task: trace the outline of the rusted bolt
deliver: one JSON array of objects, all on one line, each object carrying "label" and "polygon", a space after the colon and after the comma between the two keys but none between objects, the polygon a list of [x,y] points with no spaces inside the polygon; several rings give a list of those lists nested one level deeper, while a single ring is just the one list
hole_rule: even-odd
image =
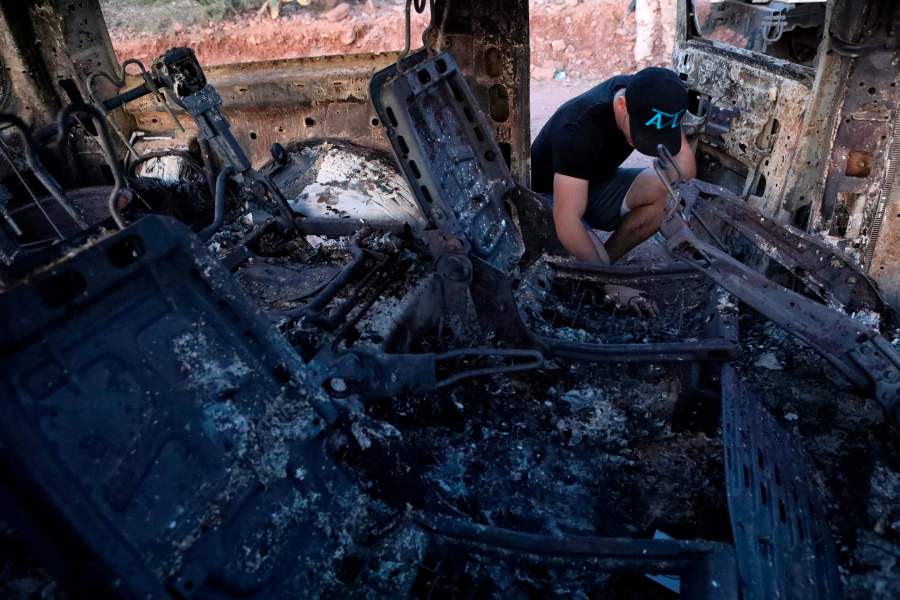
[{"label": "rusted bolt", "polygon": [[448,250],[453,251],[461,251],[463,248],[462,242],[459,239],[459,238],[451,237],[446,239],[446,246]]},{"label": "rusted bolt", "polygon": [[443,275],[448,279],[455,282],[464,282],[470,279],[471,275],[471,263],[464,256],[448,256],[444,261]]}]

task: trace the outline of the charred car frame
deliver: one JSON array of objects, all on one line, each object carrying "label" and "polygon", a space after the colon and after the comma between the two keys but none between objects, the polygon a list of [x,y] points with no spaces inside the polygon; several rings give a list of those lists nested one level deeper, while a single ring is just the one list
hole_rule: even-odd
[{"label": "charred car frame", "polygon": [[[687,126],[698,157],[698,180],[682,180],[662,147],[653,165],[671,193],[659,243],[642,246],[626,263],[606,267],[572,262],[543,252],[550,217],[528,186],[528,3],[435,0],[421,50],[204,67],[190,48],[173,48],[149,65],[115,59],[97,1],[34,0],[0,7],[0,309],[0,497],[9,534],[73,596],[214,598],[352,595],[399,596],[560,595],[654,597],[670,592],[644,575],[697,598],[864,597],[900,586],[897,446],[900,352],[891,341],[900,289],[898,150],[900,10],[890,2],[831,2],[809,9],[727,2],[702,16],[693,2],[679,1],[675,67],[690,89],[694,105]],[[602,283],[631,282],[658,297],[661,315],[648,320],[621,313],[602,296]],[[743,49],[707,38],[706,27],[738,22],[749,40]]]}]

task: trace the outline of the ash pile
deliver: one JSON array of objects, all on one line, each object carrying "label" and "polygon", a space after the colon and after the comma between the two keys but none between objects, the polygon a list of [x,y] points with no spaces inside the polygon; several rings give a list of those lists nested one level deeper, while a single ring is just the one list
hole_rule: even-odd
[{"label": "ash pile", "polygon": [[[43,248],[5,246],[3,305],[1,366],[3,390],[3,499],[12,542],[28,544],[32,559],[7,558],[5,590],[22,592],[40,565],[61,583],[43,588],[47,595],[198,598],[332,596],[376,597],[833,598],[894,597],[900,583],[900,471],[896,457],[900,356],[891,341],[895,318],[871,281],[837,251],[807,235],[758,218],[727,191],[698,181],[667,181],[673,195],[661,236],[615,267],[574,263],[543,253],[547,217],[533,193],[515,185],[476,101],[450,56],[419,52],[374,76],[370,94],[408,187],[398,185],[384,156],[345,161],[336,145],[277,148],[269,165],[254,171],[229,132],[212,88],[204,80],[183,48],[160,59],[158,84],[178,80],[182,103],[225,166],[165,192],[123,173],[115,189],[79,195],[50,186],[53,196],[7,216],[37,228],[42,207],[61,220],[72,210],[74,232]],[[637,317],[608,302],[602,291],[606,282],[640,287],[657,299],[658,315]],[[343,196],[372,198],[394,218],[379,220],[341,208]],[[30,132],[19,126],[21,154],[37,153]],[[348,168],[350,187],[336,191],[335,164]],[[80,107],[102,133],[103,117]],[[744,265],[769,263],[770,278]]]}]

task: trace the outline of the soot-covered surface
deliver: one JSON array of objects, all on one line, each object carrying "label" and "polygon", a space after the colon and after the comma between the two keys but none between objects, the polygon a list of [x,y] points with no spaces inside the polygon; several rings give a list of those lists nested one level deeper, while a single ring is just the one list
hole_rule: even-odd
[{"label": "soot-covered surface", "polygon": [[[370,403],[367,415],[391,424],[411,448],[428,489],[430,510],[506,528],[544,534],[648,537],[658,530],[678,538],[730,541],[720,433],[672,429],[679,398],[689,394],[690,367],[659,365],[598,365],[556,360],[540,371],[514,376],[472,380],[433,394],[396,398]],[[819,357],[751,311],[743,311],[741,321],[742,358],[738,361],[739,374],[748,384],[764,390],[782,424],[796,433],[822,473],[809,475],[825,492],[841,563],[842,580],[849,598],[891,597],[898,585],[898,475],[891,429],[884,425],[878,405],[859,396]],[[421,535],[403,527],[375,544],[361,567],[357,591],[383,589],[423,596],[440,591],[464,594],[469,591],[507,596],[534,594],[604,594],[613,597],[628,590],[654,598],[669,592],[641,578],[556,571],[551,573],[473,557],[453,561],[429,555]],[[545,335],[591,342],[643,343],[694,340],[703,335],[710,285],[695,275],[642,282],[661,310],[657,318],[647,320],[622,312],[604,300],[596,282],[569,277],[553,277],[539,299],[529,292],[543,266],[532,267],[519,291],[519,301],[534,330]],[[403,276],[371,308],[371,319],[388,327],[394,305],[428,271],[417,268]],[[339,244],[324,252],[306,269],[314,282],[316,270],[335,269],[350,258]],[[457,347],[486,341],[483,333],[471,325],[449,343]],[[274,309],[267,294],[244,283],[245,290],[260,298],[262,307]],[[657,260],[653,248],[639,250],[637,260]],[[418,348],[436,350],[447,345],[421,341]],[[405,575],[391,578],[390,568]]]},{"label": "soot-covered surface", "polygon": [[[412,450],[412,465],[426,485],[424,510],[525,532],[555,535],[650,537],[658,530],[680,539],[730,540],[720,433],[673,428],[673,416],[681,399],[690,394],[691,366],[651,364],[603,365],[554,360],[535,372],[470,380],[439,392],[370,402],[363,412]],[[859,396],[819,357],[752,312],[743,311],[740,324],[743,355],[736,365],[744,382],[762,390],[776,417],[798,436],[820,470],[809,479],[824,489],[848,598],[893,598],[900,582],[900,509],[896,430],[885,425],[878,405]],[[356,532],[344,536],[331,567],[323,566],[323,591],[372,597],[406,595],[416,597],[484,595],[495,597],[667,597],[671,592],[641,576],[605,575],[586,569],[553,569],[512,565],[489,557],[433,555],[425,535],[407,523],[403,509],[372,490],[355,495],[340,511],[359,515]],[[519,295],[524,309],[538,305],[535,322],[556,338],[583,334],[589,341],[639,343],[695,339],[703,329],[708,286],[701,278],[686,277],[657,282],[646,289],[660,307],[660,316],[650,321],[616,311],[596,294],[596,283],[557,278],[540,304]],[[289,316],[351,260],[348,240],[325,241],[311,260],[282,239],[264,239],[235,273],[242,288],[291,336],[300,325]],[[372,234],[361,241],[361,247],[390,256],[394,269],[357,328],[358,339],[376,344],[390,327],[399,302],[431,271],[419,252],[388,236]],[[23,598],[22,590],[44,589],[46,597],[62,597],[62,592],[30,566],[8,561],[6,589]],[[473,323],[433,349],[491,342]],[[233,249],[242,224],[232,222],[211,244],[223,252]],[[303,504],[285,506],[278,522],[293,523],[292,511],[304,511]],[[240,427],[239,418],[222,413],[219,425]],[[373,437],[372,431],[354,430],[351,435]],[[562,309],[580,311],[575,320]]]},{"label": "soot-covered surface", "polygon": [[[482,522],[508,528],[562,535],[643,536],[660,527],[673,535],[695,530],[700,516],[717,512],[725,519],[719,443],[694,432],[673,432],[668,423],[680,386],[672,368],[650,366],[614,367],[556,365],[530,377],[476,381],[435,396],[407,398],[372,409],[377,415],[392,422],[421,452],[427,479],[448,507]],[[706,534],[723,535],[721,527],[710,522],[702,526]]]},{"label": "soot-covered surface", "polygon": [[819,473],[810,475],[810,481],[822,487],[831,504],[826,506],[839,555],[841,577],[846,598],[895,598],[900,590],[900,466],[897,459],[900,441],[896,427],[885,424],[880,405],[854,392],[837,372],[820,357],[756,314],[748,312],[741,319],[744,358],[738,363],[739,374],[746,383],[764,392],[764,398],[783,426],[797,435],[802,445],[818,468]]},{"label": "soot-covered surface", "polygon": [[[554,535],[650,537],[658,530],[681,539],[730,540],[724,487],[721,441],[699,432],[672,430],[672,414],[684,388],[684,365],[604,365],[551,361],[542,370],[517,376],[475,379],[435,393],[393,398],[370,403],[366,414],[395,428],[415,456],[415,469],[422,474],[428,493],[427,510],[516,530]],[[511,568],[496,561],[473,559],[450,565],[411,547],[416,535],[396,532],[367,551],[358,593],[377,585],[373,581],[391,579],[384,570],[399,569],[407,579],[392,591],[425,596],[446,586],[502,594],[569,594],[646,588],[650,598],[669,593],[659,585],[639,577],[612,577],[596,573],[542,573],[532,568]],[[241,286],[291,334],[305,325],[285,316],[350,260],[347,241],[327,243],[307,265],[290,258],[256,256],[236,272]],[[661,299],[662,314],[651,322],[617,312],[598,298],[584,325],[596,339],[638,342],[696,339],[702,328],[709,284],[698,278],[688,278],[690,284],[670,295],[662,283],[647,291]],[[363,341],[379,341],[396,317],[396,305],[429,273],[421,259],[384,290],[357,327]],[[492,342],[473,322],[440,342],[421,340],[416,348],[437,351]],[[593,296],[597,283],[561,280],[545,302],[558,307],[574,299],[570,286],[580,287]],[[411,249],[387,248],[373,235],[358,242],[364,248],[377,247],[396,257]],[[545,322],[546,331],[561,337],[570,336],[568,324]],[[397,556],[376,561],[377,548]],[[344,291],[334,302],[347,298]]]},{"label": "soot-covered surface", "polygon": [[[431,510],[505,528],[543,534],[627,537],[651,537],[657,529],[679,538],[730,539],[724,490],[721,441],[695,432],[671,430],[671,412],[681,389],[675,368],[649,365],[613,366],[555,364],[527,377],[473,381],[442,393],[383,401],[370,408],[370,414],[395,426],[414,449],[432,498]],[[413,596],[425,598],[432,585],[439,591],[450,585],[460,596],[474,590],[498,597],[526,597],[530,594],[563,597],[633,592],[639,597],[666,597],[667,590],[639,577],[613,577],[595,572],[514,567],[478,557],[430,563],[426,555],[424,563],[442,574],[437,583],[420,570]]]}]

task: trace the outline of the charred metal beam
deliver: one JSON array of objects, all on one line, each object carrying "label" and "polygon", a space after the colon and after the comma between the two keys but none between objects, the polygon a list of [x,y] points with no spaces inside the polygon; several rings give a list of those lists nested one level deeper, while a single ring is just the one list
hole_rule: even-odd
[{"label": "charred metal beam", "polygon": [[851,313],[863,310],[881,313],[888,309],[879,292],[875,283],[843,253],[819,238],[801,231],[789,225],[783,225],[764,215],[739,197],[719,186],[695,180],[681,187],[682,197],[695,193],[701,196],[693,205],[693,212],[702,214],[704,219],[711,216],[733,228],[744,236],[763,252],[805,283],[811,291],[831,305],[845,308]]},{"label": "charred metal beam", "polygon": [[[541,368],[545,359],[539,351],[532,349],[480,348],[463,348],[441,353],[416,353],[396,354],[386,353],[374,348],[354,348],[342,353],[336,353],[329,348],[320,353],[310,364],[315,379],[321,388],[336,398],[342,398],[355,394],[366,399],[392,398],[398,395],[432,392],[455,384],[465,379],[521,372]],[[457,369],[441,364],[464,360],[495,359],[505,360],[508,364]]]},{"label": "charred metal beam", "polygon": [[706,541],[648,540],[621,538],[602,538],[575,536],[560,537],[527,533],[438,516],[429,517],[419,516],[415,523],[431,534],[444,538],[443,542],[453,548],[465,550],[469,553],[496,556],[517,562],[526,562],[559,566],[585,562],[598,572],[616,572],[678,574],[682,576],[682,595],[691,598],[737,598],[737,582],[733,548],[726,544]]},{"label": "charred metal beam", "polygon": [[593,278],[599,281],[606,281],[612,279],[624,279],[670,277],[680,277],[695,273],[694,269],[679,262],[664,264],[632,265],[605,265],[565,259],[559,260],[549,257],[548,262],[555,273],[555,277],[576,279]]},{"label": "charred metal beam", "polygon": [[599,343],[577,343],[541,335],[538,340],[542,343],[548,356],[588,362],[652,362],[656,363],[704,361],[729,361],[737,356],[738,350],[734,342],[719,338],[702,339],[697,341],[681,342],[611,344]]},{"label": "charred metal beam", "polygon": [[[691,199],[691,183],[676,185],[669,209],[661,230],[666,239],[667,248],[672,255],[704,274],[730,293],[762,314],[821,354],[852,383],[859,388],[870,391],[883,408],[888,419],[897,419],[900,402],[900,353],[877,332],[842,313],[782,287],[719,249],[699,239],[689,227],[682,211],[681,203]],[[657,172],[664,178],[659,161]],[[687,185],[687,191],[682,198],[681,191]]]}]

